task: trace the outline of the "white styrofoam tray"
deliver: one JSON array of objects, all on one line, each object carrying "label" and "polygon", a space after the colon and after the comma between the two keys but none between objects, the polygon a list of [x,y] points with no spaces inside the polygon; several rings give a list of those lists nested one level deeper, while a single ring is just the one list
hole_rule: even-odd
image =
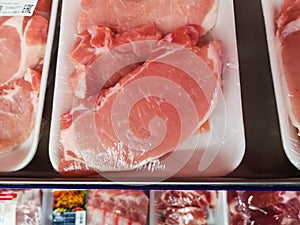
[{"label": "white styrofoam tray", "polygon": [[[224,98],[219,101],[224,104],[219,104],[210,119],[211,130],[208,134],[200,135],[199,140],[199,150],[190,159],[189,163],[194,170],[192,175],[188,174],[187,176],[219,176],[226,175],[237,167],[240,163],[244,155],[245,149],[244,127],[243,123],[240,86],[239,71],[235,27],[234,8],[233,1],[224,0],[220,0],[218,16],[216,25],[213,30],[209,33],[209,37],[216,40],[220,40],[224,45],[224,65],[222,77],[223,81],[222,86]],[[57,66],[52,117],[52,121],[50,133],[49,154],[52,165],[58,172],[58,163],[61,157],[59,149],[60,129],[60,115],[71,108],[73,95],[68,84],[68,78],[74,69],[73,65],[69,61],[68,55],[71,51],[76,38],[77,28],[77,23],[80,12],[80,0],[64,0],[62,7],[61,28],[57,62]],[[148,177],[149,181],[155,177],[160,177],[160,171],[146,174],[141,171],[127,171],[122,173],[124,178],[128,177],[141,178]],[[182,145],[182,149],[186,149],[189,142],[193,142],[193,136]],[[114,177],[113,173],[106,173],[107,177]],[[178,174],[178,176],[186,176],[186,174]],[[191,171],[189,168],[184,171]],[[174,171],[172,176],[178,171]],[[185,154],[186,150],[181,152]]]},{"label": "white styrofoam tray", "polygon": [[275,35],[276,31],[275,18],[277,12],[282,4],[283,0],[261,0],[265,22],[266,31],[269,53],[272,72],[273,81],[277,106],[282,141],[285,152],[288,158],[296,168],[300,169],[300,140],[297,134],[297,130],[292,124],[289,118],[285,100],[283,85],[283,76],[284,76],[282,68],[281,61],[276,49],[276,40]]},{"label": "white styrofoam tray", "polygon": [[59,0],[53,0],[51,9],[50,22],[49,21],[48,35],[45,54],[44,59],[40,89],[37,109],[36,114],[34,127],[28,139],[14,150],[0,155],[0,172],[8,172],[15,171],[19,170],[23,168],[31,161],[34,156],[36,152],[40,136],[40,131],[44,102],[45,95],[47,84],[48,73],[50,64],[52,47],[56,24],[56,20],[58,5]]}]

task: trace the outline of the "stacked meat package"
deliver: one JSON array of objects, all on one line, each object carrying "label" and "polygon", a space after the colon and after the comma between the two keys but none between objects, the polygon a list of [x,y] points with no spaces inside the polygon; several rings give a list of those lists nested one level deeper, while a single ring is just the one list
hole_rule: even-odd
[{"label": "stacked meat package", "polygon": [[154,205],[153,207],[155,212],[151,222],[151,224],[163,225],[176,224],[181,225],[188,224],[192,225],[193,224],[197,225],[204,224],[215,224],[212,211],[216,208],[217,203],[218,199],[218,191],[208,191],[186,190],[165,190],[163,191],[154,191]]},{"label": "stacked meat package", "polygon": [[271,62],[275,91],[283,145],[286,153],[290,161],[300,170],[300,140],[299,136],[300,122],[300,86],[299,57],[298,57],[300,49],[300,1],[296,0],[274,0],[270,1],[262,0],[262,4],[264,12],[269,50]]},{"label": "stacked meat package", "polygon": [[[95,0],[63,1],[62,9],[60,41],[58,54],[56,80],[50,140],[50,157],[53,167],[62,174],[67,176],[100,175],[110,180],[126,181],[132,180],[162,181],[172,176],[199,176],[224,175],[233,170],[240,162],[244,153],[244,132],[242,118],[234,18],[232,1],[217,0],[177,1],[143,1]],[[228,158],[233,152],[235,157]]]},{"label": "stacked meat package", "polygon": [[[0,171],[13,171],[24,167],[32,158],[36,150],[39,137],[40,129],[41,117],[43,109],[43,101],[52,45],[53,34],[55,27],[55,21],[57,2],[53,1],[53,10],[51,15],[52,0],[39,0],[36,6],[32,16],[8,16],[0,15],[0,69],[1,73],[0,80],[0,160]],[[0,8],[4,11],[5,5]]]}]

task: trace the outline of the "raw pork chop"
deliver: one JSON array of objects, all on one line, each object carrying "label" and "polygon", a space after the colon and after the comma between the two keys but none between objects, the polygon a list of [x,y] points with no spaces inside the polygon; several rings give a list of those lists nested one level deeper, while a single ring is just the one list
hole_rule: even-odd
[{"label": "raw pork chop", "polygon": [[227,198],[230,218],[229,225],[246,225],[250,224],[261,225],[287,225],[300,224],[300,220],[299,216],[300,210],[300,196],[299,192],[279,191],[228,191]]},{"label": "raw pork chop", "polygon": [[279,47],[278,48],[280,56],[281,56],[282,68],[284,76],[283,81],[284,87],[287,103],[287,107],[289,114],[290,119],[292,123],[298,130],[300,136],[300,65],[300,59],[299,55],[300,51],[300,0],[285,0],[278,14],[276,22],[277,22],[277,29],[276,36]]},{"label": "raw pork chop", "polygon": [[158,0],[154,1],[144,0],[82,0],[81,4],[82,8],[78,26],[78,33],[79,33],[94,25],[107,26],[118,32],[122,32],[141,25],[154,22],[161,31],[165,34],[169,33],[182,26],[189,24],[196,24],[202,26],[206,32],[212,29],[215,24],[218,8],[219,0]]},{"label": "raw pork chop", "polygon": [[48,26],[48,20],[41,15],[49,16],[51,1],[39,0],[37,8],[41,11],[35,11],[33,17],[0,17],[0,71],[1,69],[0,81],[0,153],[6,152],[12,150],[16,147],[24,142],[29,136],[33,128],[38,100],[43,62],[47,38]]},{"label": "raw pork chop", "polygon": [[[104,87],[108,87],[112,86],[126,74],[136,68],[140,62],[145,61],[154,45],[161,37],[161,33],[156,28],[154,24],[149,24],[141,27],[132,29],[122,34],[114,34],[110,28],[94,26],[78,35],[72,51],[69,55],[70,60],[76,69],[74,73],[69,78],[69,84],[76,97],[81,98],[85,98],[89,96],[97,94]],[[107,63],[111,63],[111,57],[106,57],[110,61],[105,61],[105,54],[111,54],[111,49],[119,49],[114,51],[114,63],[117,64],[116,58],[120,58],[124,66],[121,70],[114,72],[111,74],[109,70],[107,71],[105,66]],[[96,68],[92,65],[95,61],[99,69],[97,75],[94,71]],[[135,44],[136,48],[132,44],[140,41],[144,42],[141,44]],[[133,62],[128,65],[123,62],[125,57],[127,62]],[[103,64],[99,65],[99,57],[102,63]]]},{"label": "raw pork chop", "polygon": [[12,17],[5,21],[4,23],[0,25],[0,56],[1,54],[0,68],[6,68],[1,70],[0,83],[1,84],[20,78],[24,75],[27,68],[33,68],[39,65],[44,55],[45,47],[47,37],[48,27],[48,20],[41,16],[36,15],[30,18],[29,20],[24,17]]},{"label": "raw pork chop", "polygon": [[125,225],[145,225],[147,220],[148,212],[148,206],[149,202],[148,198],[143,191],[139,190],[87,190],[87,225]]},{"label": "raw pork chop", "polygon": [[166,190],[155,192],[155,200],[156,224],[163,225],[208,225],[208,209],[214,209],[216,204],[218,195],[217,191],[205,191],[183,190]]},{"label": "raw pork chop", "polygon": [[0,85],[0,153],[9,151],[22,143],[27,139],[30,134],[34,124],[35,114],[36,109],[41,75],[39,71],[28,69],[24,78],[17,80],[12,81],[4,85]]},{"label": "raw pork chop", "polygon": [[[61,143],[64,155],[60,162],[60,172],[70,174],[72,170],[90,171],[90,167],[84,164],[86,159],[94,169],[102,171],[113,170],[130,170],[160,157],[173,150],[190,135],[194,133],[208,117],[217,103],[221,72],[220,43],[213,41],[205,44],[197,45],[203,29],[196,26],[186,26],[176,30],[159,42],[156,49],[144,64],[125,76],[114,86],[108,89],[103,89],[92,103],[92,107],[88,106],[92,100],[88,99],[83,103],[77,104],[71,111],[63,114],[62,119]],[[160,117],[160,121],[152,124],[152,119]],[[190,69],[191,74],[184,73]],[[133,87],[138,89],[129,90]],[[184,61],[180,60],[184,57]]]}]

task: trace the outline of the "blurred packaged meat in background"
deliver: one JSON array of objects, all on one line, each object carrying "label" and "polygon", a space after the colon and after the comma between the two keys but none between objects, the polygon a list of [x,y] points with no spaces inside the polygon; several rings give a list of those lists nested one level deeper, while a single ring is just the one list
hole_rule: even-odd
[{"label": "blurred packaged meat in background", "polygon": [[3,224],[26,225],[30,224],[31,225],[41,225],[41,220],[42,212],[41,214],[42,206],[42,193],[40,189],[0,189],[0,211],[1,223]]},{"label": "blurred packaged meat in background", "polygon": [[[204,224],[208,225],[213,224],[224,224],[221,218],[217,218],[215,210],[218,206],[220,197],[217,191],[184,190],[164,190],[162,191],[152,191],[151,194],[152,206],[153,212],[150,219],[150,224],[156,224],[167,225],[171,224],[184,225],[197,225]],[[220,208],[216,210],[225,210]]]},{"label": "blurred packaged meat in background", "polygon": [[300,60],[298,56],[300,49],[300,1],[296,0],[262,0],[263,11],[264,13],[266,29],[273,80],[279,119],[282,139],[285,152],[290,161],[300,170],[300,140],[299,136],[300,122],[300,74],[299,70]]},{"label": "blurred packaged meat in background", "polygon": [[149,201],[148,197],[143,190],[106,190],[97,189],[93,190],[87,190],[87,225],[101,224],[102,225],[147,225],[148,215]]},{"label": "blurred packaged meat in background", "polygon": [[286,104],[291,122],[298,130],[299,133],[300,127],[300,74],[299,70],[300,58],[298,57],[300,50],[300,1],[296,0],[294,1],[288,0],[284,0],[277,14],[276,19],[277,30],[276,31],[276,38],[278,42],[278,49],[281,59],[282,64],[283,80],[283,87],[286,103]]},{"label": "blurred packaged meat in background", "polygon": [[[35,11],[32,16],[6,16],[0,15],[0,38],[1,42],[0,51],[0,68],[1,72],[0,81],[0,154],[0,171],[13,171],[24,167],[32,158],[36,150],[39,135],[39,131],[41,120],[41,116],[43,109],[45,86],[47,79],[53,36],[55,25],[57,1],[45,0],[38,0]],[[5,6],[2,6],[4,12]],[[52,15],[50,19],[50,17],[52,9]]]},{"label": "blurred packaged meat in background", "polygon": [[43,210],[45,216],[43,218],[42,224],[48,225],[52,224],[55,225],[72,224],[95,225],[101,224],[102,225],[148,225],[148,219],[149,199],[147,194],[143,190],[109,189],[98,189],[78,190],[74,189],[70,190],[65,189],[55,190],[48,189],[44,191],[43,206],[46,206]]},{"label": "blurred packaged meat in background", "polygon": [[[59,48],[50,139],[49,155],[54,169],[67,176],[78,176],[99,174],[109,180],[131,179],[153,181],[162,181],[176,174],[180,176],[196,176],[223,175],[229,172],[239,164],[244,153],[244,134],[242,118],[237,54],[235,38],[235,28],[232,2],[215,0],[209,1],[121,1],[117,0],[107,1],[96,1],[78,0],[74,2],[64,1],[62,7],[62,16]],[[231,150],[236,157],[229,161],[224,160]],[[116,171],[122,171],[121,176]]]},{"label": "blurred packaged meat in background", "polygon": [[227,196],[228,205],[229,211],[229,225],[240,225],[244,224],[259,225],[278,225],[276,224],[289,225],[300,224],[300,220],[299,216],[300,210],[300,193],[293,191],[228,191]]}]

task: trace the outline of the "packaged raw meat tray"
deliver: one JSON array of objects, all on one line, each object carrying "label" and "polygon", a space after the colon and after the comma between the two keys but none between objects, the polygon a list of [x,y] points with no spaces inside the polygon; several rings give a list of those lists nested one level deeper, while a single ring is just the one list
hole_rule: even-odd
[{"label": "packaged raw meat tray", "polygon": [[150,191],[150,224],[163,225],[173,224],[182,225],[216,225],[227,224],[228,219],[227,212],[226,191],[208,191],[200,190],[162,190],[160,191]]},{"label": "packaged raw meat tray", "polygon": [[29,225],[27,224],[35,225],[39,225],[43,223],[41,223],[42,217],[42,191],[39,189],[0,189],[0,215],[2,224],[21,225]]},{"label": "packaged raw meat tray", "polygon": [[227,196],[229,225],[251,224],[256,225],[279,225],[277,224],[287,225],[300,224],[299,213],[300,201],[300,193],[297,191],[228,191]]},{"label": "packaged raw meat tray", "polygon": [[300,60],[299,56],[300,48],[300,1],[282,0],[262,0],[266,29],[272,73],[276,99],[282,139],[284,149],[289,160],[300,170],[300,139],[299,135],[300,123],[300,65]]},{"label": "packaged raw meat tray", "polygon": [[43,199],[44,213],[43,224],[48,224],[59,225],[64,224],[105,225],[148,225],[149,198],[147,193],[142,190],[117,190],[109,189],[111,190],[99,189],[77,190],[54,190],[48,189],[44,191]]},{"label": "packaged raw meat tray", "polygon": [[224,0],[170,1],[93,0],[64,0],[62,6],[61,27],[59,44],[49,151],[50,159],[55,170],[66,176],[75,176],[98,175],[112,181],[162,181],[172,177],[224,176],[238,166],[244,154],[245,144],[241,104],[238,57],[237,53],[233,2]]},{"label": "packaged raw meat tray", "polygon": [[39,139],[41,120],[43,109],[45,92],[55,27],[56,15],[58,1],[43,0],[39,0],[33,12],[32,16],[14,16],[10,14],[5,14],[6,10],[6,5],[1,5],[0,26],[0,39],[1,43],[0,50],[0,69],[1,73],[0,80],[0,170],[5,172],[18,170],[29,164],[35,153]]}]

